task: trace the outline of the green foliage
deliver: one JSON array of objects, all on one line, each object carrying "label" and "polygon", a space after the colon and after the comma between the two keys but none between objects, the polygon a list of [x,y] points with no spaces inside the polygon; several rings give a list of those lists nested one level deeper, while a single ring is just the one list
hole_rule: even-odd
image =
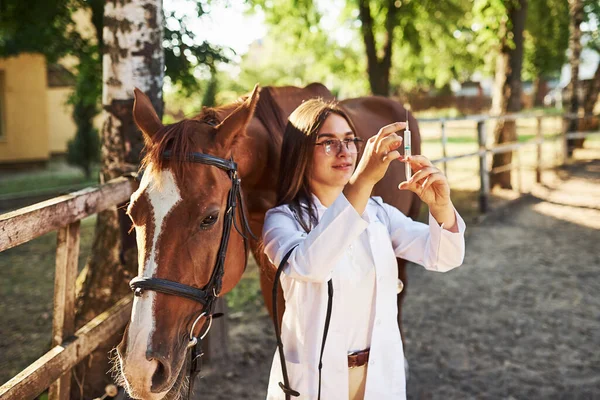
[{"label": "green foliage", "polygon": [[525,37],[524,74],[524,79],[534,79],[538,77],[551,78],[559,77],[562,66],[566,61],[566,51],[568,47],[569,33],[569,17],[568,0],[528,0],[528,6]]},{"label": "green foliage", "polygon": [[228,87],[224,82],[220,87],[241,93],[246,92],[259,82],[262,86],[271,85],[291,85],[302,86],[315,81],[322,82],[333,91],[344,97],[360,95],[368,92],[368,82],[364,74],[365,62],[353,49],[336,45],[324,35],[315,34],[312,40],[316,47],[312,50],[308,47],[282,46],[276,36],[271,35],[259,44],[251,48],[250,52],[242,58],[239,76],[235,77]]},{"label": "green foliage", "polygon": [[396,2],[399,7],[399,21],[395,32],[394,53],[391,81],[397,92],[407,91],[419,87],[433,87],[441,89],[454,79],[461,81],[467,80],[480,65],[478,48],[472,44],[475,34],[472,28],[472,2],[467,0],[427,1],[403,1]]},{"label": "green foliage", "polygon": [[[67,161],[71,164],[75,165],[83,169],[87,178],[90,179],[93,164],[100,161],[100,141],[98,131],[90,124],[86,123],[84,124],[78,125],[75,137],[68,142]],[[75,113],[76,113],[85,107],[77,105]]]},{"label": "green foliage", "polygon": [[587,25],[587,29],[583,32],[586,40],[586,47],[600,53],[600,1],[596,0],[583,0],[584,22]]},{"label": "green foliage", "polygon": [[100,160],[100,141],[98,132],[93,125],[93,120],[98,112],[98,104],[102,91],[101,80],[96,77],[102,76],[101,63],[97,46],[89,44],[78,50],[79,62],[77,66],[76,84],[68,102],[73,105],[73,118],[77,127],[75,137],[68,142],[67,161],[71,164],[81,167],[89,179],[92,165]]},{"label": "green foliage", "polygon": [[232,49],[225,49],[212,45],[205,41],[198,43],[198,38],[188,27],[191,18],[201,17],[209,11],[210,0],[187,0],[183,3],[192,3],[196,11],[195,15],[179,15],[175,12],[165,12],[165,21],[163,47],[165,52],[165,73],[172,83],[180,87],[182,95],[189,97],[200,91],[200,84],[193,72],[200,66],[206,66],[210,69],[214,69],[217,62],[222,62],[226,63],[230,61],[230,57],[225,54],[226,50],[233,53]]},{"label": "green foliage", "polygon": [[[494,74],[496,62],[496,58],[500,51],[501,47],[501,39],[507,37],[510,28],[507,7],[503,0],[474,0],[473,7],[473,18],[472,25],[474,33],[473,44],[476,50],[476,57],[479,61],[479,66],[481,71],[488,76]],[[511,46],[510,38],[508,38],[509,42]]]},{"label": "green foliage", "polygon": [[241,72],[235,81],[246,91],[256,83],[263,85],[295,85],[300,86],[317,81],[324,83],[329,89],[343,97],[353,96],[365,94],[369,89],[368,79],[365,73],[367,60],[361,56],[361,47],[356,45],[355,22],[347,18],[337,20],[326,14],[329,10],[322,10],[310,0],[278,0],[272,1],[258,0],[249,2],[264,11],[269,28],[266,38],[255,44],[243,58],[240,66]]},{"label": "green foliage", "polygon": [[253,309],[264,307],[264,303],[260,286],[260,281],[257,274],[252,274],[243,278],[242,278],[238,284],[225,296],[230,313],[247,311]]},{"label": "green foliage", "polygon": [[[15,55],[25,52],[38,52],[44,54],[49,62],[54,62],[67,55],[73,55],[78,61],[76,68],[76,87],[68,102],[73,105],[73,118],[77,126],[76,136],[68,144],[68,161],[79,166],[89,175],[91,164],[99,160],[99,143],[98,132],[93,127],[92,121],[99,111],[99,106],[102,92],[102,64],[101,60],[104,0],[54,0],[29,2],[18,0],[0,0],[0,57]],[[176,16],[172,13],[165,15],[164,42],[166,74],[174,84],[182,88],[181,93],[187,97],[199,91],[199,84],[193,72],[199,66],[206,65],[213,69],[216,62],[228,62],[229,58],[224,55],[224,49],[213,46],[206,42],[196,43],[196,38],[192,31],[188,29],[188,15]],[[73,13],[79,10],[84,10],[90,13],[96,34],[94,38],[84,38],[76,31]],[[186,0],[194,5],[198,16],[202,16],[209,8],[210,0]]]},{"label": "green foliage", "polygon": [[76,34],[72,32],[73,22],[71,18],[73,10],[80,6],[83,1],[75,0],[57,0],[37,1],[1,0],[0,5],[0,57],[13,56],[23,52],[35,52],[44,54],[50,62],[54,62],[63,55],[70,53]]},{"label": "green foliage", "polygon": [[[249,77],[244,74],[260,78],[269,83],[297,84],[318,80],[343,96],[369,93],[364,42],[361,35],[357,0],[340,1],[324,6],[325,2],[314,2],[310,0],[251,0],[250,2],[264,11],[270,30],[261,50],[260,62],[249,66],[252,72],[248,72],[248,65],[243,65],[242,81]],[[464,80],[479,66],[478,59],[481,50],[469,43],[473,40],[471,4],[470,0],[450,0],[442,2],[430,0],[400,0],[392,3],[394,7],[399,8],[395,22],[393,58],[390,81],[394,91],[403,91],[419,86],[432,86],[443,87],[452,79]],[[373,31],[378,52],[383,52],[382,44],[386,35],[385,22],[390,1],[370,0],[370,6],[373,19]],[[335,7],[340,5],[343,9],[336,21],[329,15]]]},{"label": "green foliage", "polygon": [[218,89],[218,83],[216,71],[212,71],[210,80],[209,80],[205,91],[202,100],[202,106],[207,107],[212,107],[216,105],[216,97]]}]

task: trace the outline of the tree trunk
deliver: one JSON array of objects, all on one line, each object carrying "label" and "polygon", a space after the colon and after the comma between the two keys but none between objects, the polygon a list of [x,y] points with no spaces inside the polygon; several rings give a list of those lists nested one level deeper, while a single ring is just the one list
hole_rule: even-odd
[{"label": "tree trunk", "polygon": [[[570,33],[569,44],[569,61],[571,69],[571,80],[567,87],[567,92],[566,96],[569,102],[568,112],[571,114],[577,114],[579,110],[579,75],[580,55],[582,50],[581,37],[581,24],[583,20],[583,4],[582,0],[569,0],[570,25],[569,28]],[[578,125],[578,120],[574,118],[568,118],[564,121],[567,128],[567,132],[572,132],[577,131]],[[571,156],[578,144],[582,145],[584,141],[576,139],[568,139],[567,144],[568,155]]]},{"label": "tree trunk", "polygon": [[394,29],[397,23],[396,18],[397,11],[396,2],[392,0],[388,1],[385,28],[386,29],[383,46],[383,54],[380,59],[377,54],[377,48],[373,26],[373,20],[370,7],[369,0],[359,0],[359,18],[361,21],[361,30],[366,51],[368,75],[372,93],[375,95],[388,96],[390,90],[389,79],[391,66],[393,42],[393,35]]},{"label": "tree trunk", "polygon": [[544,98],[548,92],[548,83],[544,77],[539,76],[534,79],[533,98],[533,107],[544,107]]},{"label": "tree trunk", "polygon": [[600,91],[600,61],[593,77],[590,83],[585,94],[583,105],[584,112],[585,118],[579,126],[579,131],[592,131],[598,129],[598,118],[593,116],[594,108],[597,102]]},{"label": "tree trunk", "polygon": [[[497,59],[495,89],[492,108],[492,112],[497,115],[503,115],[517,112],[521,110],[521,97],[522,89],[521,74],[523,59],[523,32],[525,24],[527,8],[527,0],[507,1],[508,21],[504,22],[504,32],[510,31],[512,35],[502,34],[501,51]],[[495,144],[517,141],[516,126],[515,121],[505,121],[498,121],[495,128],[494,135]],[[491,173],[490,184],[492,188],[497,185],[503,188],[511,189],[511,172],[510,170],[497,173]],[[512,152],[496,153],[493,158],[492,169],[508,165],[512,162]],[[513,37],[512,44],[509,40],[508,35]]]},{"label": "tree trunk", "polygon": [[[102,160],[101,177],[104,182],[137,168],[143,146],[143,138],[134,124],[132,115],[133,99],[133,88],[137,87],[149,95],[157,112],[161,115],[163,107],[162,94],[164,55],[162,48],[163,16],[161,0],[140,0],[135,1],[107,1],[104,8],[103,88],[102,100],[104,124],[102,130]],[[76,320],[79,327],[129,293],[128,281],[137,274],[137,259],[134,236],[123,234],[128,228],[120,223],[126,220],[122,208],[115,207],[98,214],[92,253],[80,276]],[[120,333],[96,350],[93,354],[74,369],[73,398],[79,399],[82,392],[86,399],[101,396],[104,392],[104,386],[111,381],[107,354],[122,339]]]}]

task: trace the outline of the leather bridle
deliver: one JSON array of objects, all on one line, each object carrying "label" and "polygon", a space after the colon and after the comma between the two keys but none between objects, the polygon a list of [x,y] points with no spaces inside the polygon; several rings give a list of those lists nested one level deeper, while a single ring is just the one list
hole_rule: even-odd
[{"label": "leather bridle", "polygon": [[[186,298],[197,302],[203,305],[202,313],[195,320],[190,331],[188,347],[190,351],[190,361],[188,399],[191,395],[195,378],[201,369],[202,341],[210,329],[213,317],[218,317],[223,314],[214,314],[214,304],[222,289],[222,282],[229,239],[232,225],[243,238],[247,265],[248,247],[248,238],[245,233],[249,234],[253,239],[258,240],[252,232],[249,226],[241,191],[241,180],[238,175],[237,164],[233,161],[206,154],[195,152],[188,153],[183,156],[172,155],[169,151],[165,151],[161,157],[165,160],[173,160],[181,157],[181,161],[208,165],[219,168],[227,172],[231,180],[231,188],[229,192],[223,225],[223,231],[215,265],[208,283],[201,289],[177,282],[159,278],[149,277],[136,277],[131,280],[130,286],[136,296],[140,297],[145,290]],[[194,330],[196,325],[203,316],[208,320],[208,326],[202,335],[194,336]],[[239,204],[243,232],[238,228],[235,216]]]}]

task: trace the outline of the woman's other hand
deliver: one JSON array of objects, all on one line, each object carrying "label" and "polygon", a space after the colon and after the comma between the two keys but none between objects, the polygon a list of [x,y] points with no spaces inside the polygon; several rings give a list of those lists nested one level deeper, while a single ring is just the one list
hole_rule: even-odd
[{"label": "woman's other hand", "polygon": [[433,165],[429,159],[421,155],[413,155],[406,159],[402,158],[401,161],[410,163],[413,175],[410,179],[399,184],[399,189],[411,191],[418,195],[421,200],[429,206],[440,206],[447,205],[450,201],[450,188],[446,176],[438,168]]},{"label": "woman's other hand", "polygon": [[428,205],[430,212],[435,219],[447,229],[451,231],[457,231],[454,207],[451,201],[449,184],[445,175],[436,167],[431,162],[427,157],[420,155],[413,155],[405,159],[401,157],[401,161],[410,163],[411,168],[414,172],[410,179],[399,184],[398,188],[402,190],[409,190],[417,194],[422,201]]}]

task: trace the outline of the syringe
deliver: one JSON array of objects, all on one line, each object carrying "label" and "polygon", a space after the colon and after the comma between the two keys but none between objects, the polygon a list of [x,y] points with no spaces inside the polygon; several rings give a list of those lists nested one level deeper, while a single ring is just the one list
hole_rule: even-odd
[{"label": "syringe", "polygon": [[[406,111],[406,128],[404,132],[403,142],[404,144],[404,157],[405,159],[411,156],[411,131],[409,130],[408,109]],[[411,177],[411,168],[410,164],[407,160],[405,163],[406,178],[407,182]]]}]

